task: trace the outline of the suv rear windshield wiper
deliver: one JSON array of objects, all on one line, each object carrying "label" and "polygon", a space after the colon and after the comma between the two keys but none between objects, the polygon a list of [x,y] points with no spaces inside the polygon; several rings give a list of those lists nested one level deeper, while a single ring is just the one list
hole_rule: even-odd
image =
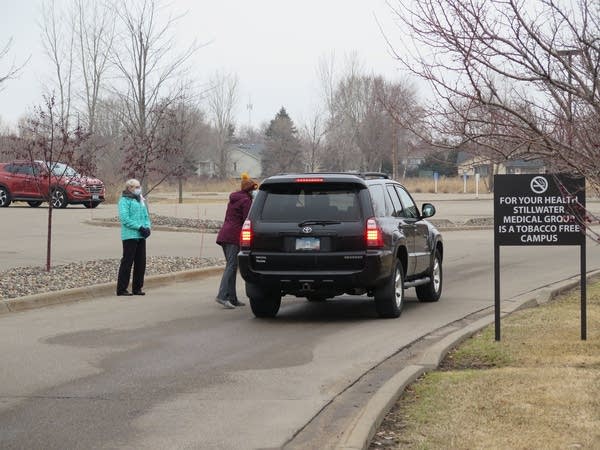
[{"label": "suv rear windshield wiper", "polygon": [[340,221],[328,220],[306,220],[298,224],[298,226],[301,227],[309,225],[333,225],[342,223]]}]

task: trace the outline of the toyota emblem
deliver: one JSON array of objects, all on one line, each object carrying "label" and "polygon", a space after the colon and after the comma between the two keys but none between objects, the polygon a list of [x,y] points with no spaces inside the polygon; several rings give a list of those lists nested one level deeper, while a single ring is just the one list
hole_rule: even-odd
[{"label": "toyota emblem", "polygon": [[308,226],[304,227],[303,226],[302,231],[303,233],[308,234],[312,233],[312,228]]}]

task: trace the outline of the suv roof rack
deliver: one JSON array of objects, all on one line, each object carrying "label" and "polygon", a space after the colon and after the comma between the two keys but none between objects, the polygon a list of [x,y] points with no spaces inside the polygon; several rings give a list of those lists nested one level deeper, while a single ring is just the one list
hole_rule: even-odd
[{"label": "suv roof rack", "polygon": [[362,172],[358,174],[364,178],[377,178],[388,179],[390,178],[388,174],[380,172]]},{"label": "suv roof rack", "polygon": [[372,178],[390,179],[389,175],[385,173],[381,172],[347,172],[339,171],[341,172],[329,171],[324,172],[291,172],[279,173],[276,175],[354,175],[363,178],[363,179]]}]

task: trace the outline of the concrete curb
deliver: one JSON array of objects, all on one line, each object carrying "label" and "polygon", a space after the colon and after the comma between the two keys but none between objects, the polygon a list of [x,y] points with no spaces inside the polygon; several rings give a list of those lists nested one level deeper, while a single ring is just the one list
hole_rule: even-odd
[{"label": "concrete curb", "polygon": [[[39,308],[47,306],[93,299],[99,297],[115,295],[116,281],[114,282],[56,291],[48,292],[15,298],[8,299],[0,301],[0,315],[5,314]],[[212,267],[155,275],[146,277],[144,287],[156,287],[174,283],[200,279],[219,274],[223,271],[224,266],[216,266]]]},{"label": "concrete curb", "polygon": [[[419,364],[407,366],[397,374],[381,386],[357,415],[355,419],[341,437],[339,443],[335,448],[339,450],[366,450],[384,418],[397,401],[406,387],[426,372],[437,369],[449,351],[488,325],[494,323],[494,313],[480,319],[448,335],[428,348],[421,356]],[[578,276],[571,279],[562,281],[551,287],[542,288],[535,292],[525,294],[516,298],[503,301],[501,307],[501,318],[519,310],[544,304],[568,290],[578,287],[580,283]],[[600,270],[588,274],[586,278],[588,282],[600,278]]]}]

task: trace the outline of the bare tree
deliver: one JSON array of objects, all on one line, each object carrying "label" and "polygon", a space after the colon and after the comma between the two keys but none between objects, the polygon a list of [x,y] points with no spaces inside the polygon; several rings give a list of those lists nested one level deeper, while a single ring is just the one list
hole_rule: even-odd
[{"label": "bare tree", "polygon": [[[4,88],[5,81],[15,78],[23,67],[28,62],[29,58],[27,60],[20,64],[15,63],[14,61],[7,65],[0,74],[0,90],[1,92]],[[11,37],[4,46],[0,48],[0,61],[7,57],[10,51],[13,41]]]},{"label": "bare tree", "polygon": [[324,139],[326,134],[325,123],[322,113],[315,112],[311,119],[303,125],[301,132],[301,138],[306,149],[306,154],[305,158],[307,170],[314,172],[320,169],[324,150]]},{"label": "bare tree", "polygon": [[418,108],[415,89],[406,82],[389,82],[379,76],[366,74],[356,54],[351,54],[346,57],[345,66],[340,76],[336,76],[335,60],[334,55],[319,60],[318,73],[322,100],[327,112],[326,120],[323,129],[325,133],[324,146],[326,150],[322,154],[321,165],[328,170],[392,170],[393,175],[397,176],[400,146],[408,159],[408,153],[414,146],[415,136],[398,123],[397,115],[406,117],[410,114],[416,115]]},{"label": "bare tree", "polygon": [[124,137],[126,133],[124,114],[125,109],[120,98],[115,96],[104,96],[99,98],[96,107],[94,122],[94,132],[91,137],[93,141],[99,143],[99,147],[95,154],[98,171],[98,175],[105,181],[107,185],[118,185],[122,184],[122,173]]},{"label": "bare tree", "polygon": [[229,156],[228,147],[234,125],[234,119],[233,115],[238,101],[238,80],[236,75],[228,74],[221,72],[216,72],[209,81],[210,89],[207,94],[208,113],[215,132],[214,155],[214,161],[218,178],[223,179],[229,175]]},{"label": "bare tree", "polygon": [[344,159],[352,164],[350,168],[356,170],[379,171],[383,169],[384,164],[389,164],[393,139],[394,129],[390,115],[383,106],[378,97],[382,88],[383,80],[379,77],[351,73],[338,82],[334,95],[333,112],[332,116],[334,123],[330,125],[330,129],[346,134],[346,139],[353,143],[344,149]]},{"label": "bare tree", "polygon": [[553,169],[567,171],[585,176],[595,184],[600,185],[600,161],[598,154],[600,143],[600,9],[596,0],[559,1],[553,0],[535,0],[528,2],[516,0],[430,0],[415,2],[407,0],[391,1],[387,3],[413,40],[412,50],[407,50],[407,41],[403,42],[402,49],[390,41],[398,59],[406,69],[429,83],[435,96],[425,108],[426,118],[438,141],[442,140],[456,147],[467,145],[485,152],[493,158],[517,157],[526,159],[541,158]]},{"label": "bare tree", "polygon": [[114,5],[93,0],[74,0],[75,13],[74,18],[74,25],[78,58],[78,65],[83,81],[85,108],[85,121],[88,132],[93,134],[96,122],[96,117],[101,91],[109,65],[109,57],[115,37],[115,9]]},{"label": "bare tree", "polygon": [[[383,79],[379,79],[376,84],[375,93],[379,102],[391,118],[392,136],[390,151],[391,155],[392,175],[395,180],[399,177],[398,169],[402,169],[402,178],[406,178],[409,158],[421,146],[422,140],[411,129],[417,129],[421,135],[425,134],[422,128],[423,120],[423,113],[417,97],[417,92],[414,86],[406,80],[399,82],[389,82]],[[405,126],[408,122],[412,125],[410,129]]]},{"label": "bare tree", "polygon": [[338,75],[336,55],[332,53],[321,58],[317,69],[322,101],[327,115],[325,124],[326,134],[325,144],[326,150],[321,161],[324,169],[342,171],[356,169],[359,164],[360,153],[355,140],[354,130],[348,118],[340,114],[339,101],[339,87],[344,79],[356,77],[362,72],[361,64],[356,54],[346,55],[342,75]]},{"label": "bare tree", "polygon": [[[18,139],[18,147],[21,151],[23,156],[29,159],[34,167],[41,172],[35,177],[38,191],[41,192],[48,204],[46,252],[46,270],[51,271],[52,225],[53,208],[55,199],[64,194],[58,186],[63,178],[67,177],[66,166],[61,170],[57,170],[57,163],[65,163],[89,171],[91,167],[85,166],[85,153],[81,150],[89,135],[83,132],[82,128],[77,128],[73,131],[69,131],[64,127],[62,115],[56,113],[55,99],[51,97],[44,97],[45,105],[36,108],[35,113],[25,121],[25,127],[22,131],[23,137]],[[34,164],[34,160],[40,160],[43,162]]]},{"label": "bare tree", "polygon": [[180,81],[186,69],[186,63],[197,48],[195,42],[179,53],[173,34],[178,17],[170,15],[164,20],[160,20],[164,8],[159,0],[137,0],[133,2],[123,2],[119,4],[118,13],[121,27],[120,34],[122,40],[113,47],[112,57],[120,76],[122,83],[114,92],[120,99],[125,109],[123,114],[124,128],[127,132],[125,148],[126,152],[125,165],[131,175],[135,175],[145,185],[147,176],[153,171],[152,162],[160,159],[163,149],[162,144],[152,141],[162,135],[159,131],[165,124],[161,123],[170,107],[179,101],[185,88]]},{"label": "bare tree", "polygon": [[196,172],[200,153],[200,148],[207,141],[210,130],[209,126],[205,121],[204,113],[190,101],[182,101],[173,106],[166,121],[167,125],[164,130],[166,140],[174,147],[167,158],[163,160],[160,170],[164,176],[172,181],[177,181],[178,185],[179,203],[183,203],[183,181],[189,177],[194,176]]},{"label": "bare tree", "polygon": [[58,97],[58,109],[53,112],[59,119],[65,129],[69,129],[72,101],[72,90],[74,55],[74,32],[68,12],[63,8],[57,7],[55,0],[44,0],[42,4],[42,21],[40,25],[42,36],[42,41],[46,54],[51,62],[53,70],[53,80],[50,86],[46,88],[46,97]]},{"label": "bare tree", "polygon": [[[336,75],[336,68],[335,53],[332,52],[328,55],[323,55],[319,60],[317,68],[317,75],[319,82],[320,95],[324,106],[325,110],[331,114],[333,113],[334,94],[337,82]],[[332,117],[330,114],[328,122],[332,122]]]}]

